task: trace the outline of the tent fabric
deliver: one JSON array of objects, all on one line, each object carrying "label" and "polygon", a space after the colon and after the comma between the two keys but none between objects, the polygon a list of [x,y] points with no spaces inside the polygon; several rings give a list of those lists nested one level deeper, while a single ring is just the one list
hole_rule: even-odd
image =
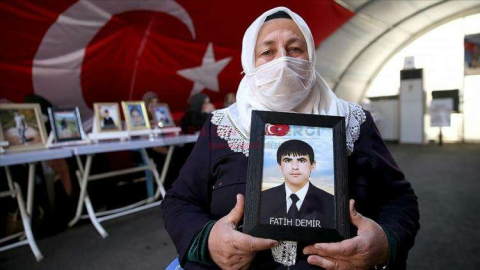
[{"label": "tent fabric", "polygon": [[84,120],[92,114],[92,103],[97,102],[118,102],[124,100],[140,100],[144,92],[153,91],[158,94],[161,102],[168,103],[174,113],[184,111],[187,107],[186,101],[192,92],[207,93],[215,104],[221,104],[226,93],[235,92],[242,77],[240,60],[241,40],[246,29],[253,20],[265,11],[276,6],[287,6],[304,18],[312,31],[317,49],[316,68],[340,98],[355,102],[360,102],[369,85],[384,64],[398,51],[416,38],[430,29],[452,19],[480,12],[480,3],[476,1],[455,1],[449,0],[415,1],[411,0],[395,1],[345,0],[311,1],[242,1],[237,4],[222,0],[205,1],[79,0],[52,1],[6,0],[0,2],[0,97],[20,103],[26,95],[34,93],[43,96],[55,105],[64,107],[79,106]]},{"label": "tent fabric", "polygon": [[35,93],[49,100],[56,106],[68,107],[79,106],[84,120],[91,116],[93,102],[119,102],[123,100],[141,100],[143,94],[148,91],[156,92],[161,102],[168,103],[173,112],[183,111],[188,107],[187,100],[192,93],[201,92],[208,94],[214,103],[221,103],[226,93],[235,92],[242,77],[240,58],[242,36],[249,24],[263,12],[275,6],[286,5],[303,17],[310,26],[317,45],[353,16],[352,12],[333,1],[315,1],[305,4],[301,2],[281,1],[252,2],[242,1],[234,4],[230,1],[196,1],[180,0],[176,1],[110,0],[76,0],[54,1],[5,0],[0,2],[0,25],[2,41],[0,45],[0,97],[20,103],[25,95]]},{"label": "tent fabric", "polygon": [[396,1],[337,0],[335,1],[356,14],[348,22],[344,24],[333,34],[323,41],[317,49],[317,68],[330,86],[340,98],[354,102],[361,102],[370,84],[387,61],[408,44],[426,32],[451,20],[480,12],[480,1],[447,1],[443,0],[421,1],[406,0]]}]

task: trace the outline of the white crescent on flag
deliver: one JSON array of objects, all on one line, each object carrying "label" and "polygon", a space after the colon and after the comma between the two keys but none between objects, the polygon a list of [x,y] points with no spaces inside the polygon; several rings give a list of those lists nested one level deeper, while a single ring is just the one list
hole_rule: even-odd
[{"label": "white crescent on flag", "polygon": [[274,129],[274,125],[269,124],[267,127],[268,136],[269,135],[274,135],[275,133],[275,131],[272,131],[271,128],[273,127]]},{"label": "white crescent on flag", "polygon": [[35,93],[51,101],[53,105],[60,104],[71,107],[78,106],[84,119],[92,117],[92,111],[87,105],[82,94],[81,81],[81,70],[86,48],[90,42],[101,28],[110,20],[113,15],[129,11],[142,10],[161,12],[168,14],[181,21],[189,30],[191,35],[195,40],[196,34],[192,19],[186,10],[180,5],[174,1],[152,1],[130,0],[126,1],[94,0],[80,0],[63,12],[47,31],[35,55],[32,70],[32,76]]}]

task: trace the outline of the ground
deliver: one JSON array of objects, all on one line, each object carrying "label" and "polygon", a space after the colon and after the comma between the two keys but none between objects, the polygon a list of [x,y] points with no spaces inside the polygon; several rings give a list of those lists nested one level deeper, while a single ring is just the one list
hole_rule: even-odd
[{"label": "ground", "polygon": [[[389,145],[391,152],[412,184],[419,199],[421,218],[421,229],[416,239],[416,243],[409,256],[407,269],[480,269],[480,232],[477,227],[480,223],[480,216],[475,211],[480,208],[478,196],[480,189],[480,144],[448,144],[440,146]],[[46,258],[37,264],[28,246],[21,247],[0,253],[0,269],[91,269],[164,269],[176,256],[175,248],[165,230],[159,207],[148,210],[103,223],[110,236],[103,240],[90,223],[85,221],[73,228],[53,236],[38,240],[38,245]]]}]

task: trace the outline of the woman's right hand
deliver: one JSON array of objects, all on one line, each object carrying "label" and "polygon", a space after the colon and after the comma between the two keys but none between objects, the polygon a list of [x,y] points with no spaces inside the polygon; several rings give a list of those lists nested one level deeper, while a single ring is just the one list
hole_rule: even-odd
[{"label": "woman's right hand", "polygon": [[238,193],[237,198],[237,202],[235,206],[228,215],[217,221],[211,230],[208,241],[208,246],[211,258],[221,269],[247,269],[251,263],[257,251],[269,249],[278,245],[278,242],[274,240],[258,238],[242,233],[236,230],[238,224],[243,217],[244,207],[244,196]]}]

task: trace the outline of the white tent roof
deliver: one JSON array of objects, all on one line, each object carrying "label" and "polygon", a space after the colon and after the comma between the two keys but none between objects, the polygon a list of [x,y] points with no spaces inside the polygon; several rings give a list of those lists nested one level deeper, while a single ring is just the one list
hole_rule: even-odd
[{"label": "white tent roof", "polygon": [[437,27],[454,19],[466,16],[480,12],[480,1],[474,1],[470,0],[462,1],[447,0],[417,1],[409,0],[393,1],[349,0],[334,0],[356,14],[351,19],[322,43],[317,50],[317,69],[340,98],[358,103],[363,98],[370,84],[385,63],[399,51],[420,36]]}]

